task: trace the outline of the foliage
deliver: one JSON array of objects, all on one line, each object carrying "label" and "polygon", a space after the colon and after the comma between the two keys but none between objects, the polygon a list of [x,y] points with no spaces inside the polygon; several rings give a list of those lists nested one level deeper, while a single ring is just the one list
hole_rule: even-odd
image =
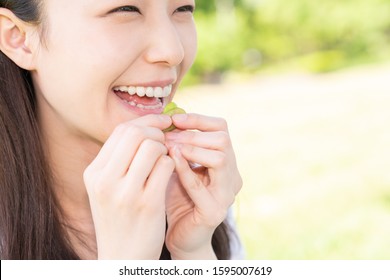
[{"label": "foliage", "polygon": [[[268,66],[284,64],[294,61],[295,65],[314,72],[322,72],[331,71],[346,66],[366,61],[381,59],[388,54],[386,47],[390,42],[390,10],[388,0],[330,0],[324,1],[302,0],[213,0],[198,0],[195,15],[198,27],[199,41],[199,47],[198,58],[192,70],[188,81],[193,82],[216,79],[222,74],[228,71],[246,71],[253,72]],[[234,3],[234,8],[230,9],[229,3]]]}]

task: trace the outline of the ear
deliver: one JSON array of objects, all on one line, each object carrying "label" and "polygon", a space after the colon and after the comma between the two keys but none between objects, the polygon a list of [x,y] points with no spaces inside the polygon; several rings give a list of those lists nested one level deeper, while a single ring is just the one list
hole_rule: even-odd
[{"label": "ear", "polygon": [[8,57],[16,64],[20,67],[27,70],[34,70],[34,49],[32,45],[33,40],[32,39],[37,36],[36,29],[32,25],[25,22],[21,20],[17,17],[9,10],[4,8],[0,8],[0,51],[4,53]]}]

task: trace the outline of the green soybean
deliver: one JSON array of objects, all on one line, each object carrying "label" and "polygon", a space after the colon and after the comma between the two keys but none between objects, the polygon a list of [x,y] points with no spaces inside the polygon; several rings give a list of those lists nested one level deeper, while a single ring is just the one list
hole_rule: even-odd
[{"label": "green soybean", "polygon": [[[185,110],[177,106],[176,103],[172,102],[169,102],[164,109],[163,113],[161,113],[170,116],[172,116],[176,114],[184,114],[186,113]],[[163,130],[163,132],[168,132],[174,130],[176,127],[172,124],[171,126]]]}]

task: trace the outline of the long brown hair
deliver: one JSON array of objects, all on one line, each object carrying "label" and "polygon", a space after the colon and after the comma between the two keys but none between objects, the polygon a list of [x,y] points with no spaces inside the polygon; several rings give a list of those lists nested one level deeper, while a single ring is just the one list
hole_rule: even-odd
[{"label": "long brown hair", "polygon": [[[52,188],[52,175],[42,145],[39,127],[36,116],[36,101],[30,73],[19,67],[0,51],[0,259],[45,259],[49,260],[64,259],[80,259],[72,247],[61,218],[61,209],[57,201]],[[39,0],[19,0],[15,1],[0,0],[0,7],[9,9],[23,21],[35,24],[41,24]],[[218,259],[228,259],[230,256],[228,227],[223,223],[216,230],[213,237],[212,244]],[[164,245],[161,255],[161,259],[170,259],[169,252]]]}]

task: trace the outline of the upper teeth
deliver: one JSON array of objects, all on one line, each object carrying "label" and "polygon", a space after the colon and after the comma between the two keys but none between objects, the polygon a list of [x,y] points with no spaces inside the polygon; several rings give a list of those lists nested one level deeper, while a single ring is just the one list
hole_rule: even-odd
[{"label": "upper teeth", "polygon": [[170,85],[163,88],[161,87],[144,87],[136,86],[138,87],[133,86],[127,87],[129,86],[123,86],[115,87],[114,90],[117,91],[126,92],[130,94],[130,95],[134,95],[136,94],[141,97],[147,96],[148,97],[155,97],[160,98],[169,96],[172,90],[172,85]]}]

